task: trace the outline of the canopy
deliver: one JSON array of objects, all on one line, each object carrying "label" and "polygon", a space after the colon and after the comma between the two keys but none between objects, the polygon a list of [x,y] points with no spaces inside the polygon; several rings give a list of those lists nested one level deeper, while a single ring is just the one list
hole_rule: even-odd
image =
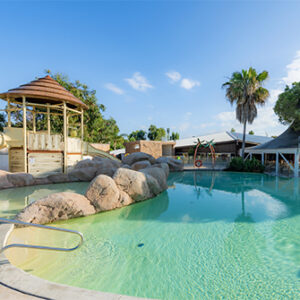
[{"label": "canopy", "polygon": [[299,141],[300,131],[295,131],[291,125],[288,129],[276,138],[266,143],[250,148],[253,149],[262,150],[266,149],[266,150],[270,149],[274,150],[275,149],[283,149],[294,148],[298,148]]}]

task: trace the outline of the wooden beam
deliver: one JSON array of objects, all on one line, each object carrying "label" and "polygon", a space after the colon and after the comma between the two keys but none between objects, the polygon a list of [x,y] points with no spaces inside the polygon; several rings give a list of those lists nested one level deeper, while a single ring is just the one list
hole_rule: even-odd
[{"label": "wooden beam", "polygon": [[52,134],[51,133],[51,129],[50,118],[50,105],[51,104],[47,103],[47,125],[48,135]]},{"label": "wooden beam", "polygon": [[[48,104],[45,104],[33,103],[28,102],[26,103],[28,108],[28,106],[35,107],[42,107],[47,108],[47,106]],[[56,105],[50,104],[50,106],[53,110],[54,109],[62,110],[62,107],[58,105]],[[20,103],[15,101],[12,101],[10,102],[18,105],[20,105]]]},{"label": "wooden beam", "polygon": [[67,136],[67,109],[66,104],[64,101],[63,110],[63,127],[64,145],[64,173],[67,173],[67,143],[68,145]]},{"label": "wooden beam", "polygon": [[[66,108],[68,109],[66,110],[71,111],[77,114],[81,114],[81,111],[75,110],[76,109],[72,109],[68,107]],[[65,103],[64,102],[64,104],[65,104]]]},{"label": "wooden beam", "polygon": [[33,124],[33,133],[36,133],[36,119],[35,106],[32,110]]},{"label": "wooden beam", "polygon": [[24,160],[24,172],[27,173],[27,125],[26,112],[26,97],[24,96],[22,96],[22,100],[23,116],[23,142]]},{"label": "wooden beam", "polygon": [[84,112],[82,107],[81,109],[81,128],[80,126],[81,132],[81,159],[83,159],[83,151],[84,135]]},{"label": "wooden beam", "polygon": [[8,105],[7,103],[8,111],[7,110],[8,117],[8,127],[11,127],[11,117],[10,104],[10,100],[7,96],[7,101]]}]

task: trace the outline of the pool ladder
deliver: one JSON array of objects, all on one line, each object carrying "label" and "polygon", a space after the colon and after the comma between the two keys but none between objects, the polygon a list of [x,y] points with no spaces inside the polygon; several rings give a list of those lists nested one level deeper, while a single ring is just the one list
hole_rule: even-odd
[{"label": "pool ladder", "polygon": [[0,218],[0,226],[2,222],[3,223],[15,224],[17,225],[35,227],[51,230],[65,232],[77,235],[81,238],[79,242],[76,246],[72,248],[68,248],[52,247],[35,245],[25,244],[16,244],[18,243],[10,244],[6,245],[7,240],[13,229],[13,227],[10,229],[7,235],[2,248],[0,248],[0,254],[4,251],[10,248],[16,247],[19,248],[29,248],[45,250],[59,251],[63,251],[67,252],[76,250],[77,249],[82,245],[84,240],[83,235],[83,234],[78,231],[66,229],[50,226],[37,224],[22,222],[23,221],[4,219],[6,218]]}]

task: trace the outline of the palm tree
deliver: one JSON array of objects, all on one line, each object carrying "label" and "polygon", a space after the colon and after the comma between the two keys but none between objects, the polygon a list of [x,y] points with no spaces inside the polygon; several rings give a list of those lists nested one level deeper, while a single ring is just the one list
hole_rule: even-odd
[{"label": "palm tree", "polygon": [[226,97],[233,106],[234,102],[236,105],[236,117],[239,122],[243,125],[243,135],[242,152],[242,156],[244,159],[245,143],[246,131],[246,127],[247,123],[251,124],[257,116],[257,109],[256,105],[264,105],[266,101],[269,96],[268,90],[262,87],[263,82],[268,78],[268,72],[264,71],[258,74],[254,68],[250,67],[249,70],[243,70],[240,72],[234,72],[229,80],[222,85],[223,88],[226,88]]}]

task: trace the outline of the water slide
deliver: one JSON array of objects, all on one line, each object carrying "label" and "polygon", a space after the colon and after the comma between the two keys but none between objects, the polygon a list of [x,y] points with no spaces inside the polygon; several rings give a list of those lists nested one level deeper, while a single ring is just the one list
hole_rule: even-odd
[{"label": "water slide", "polygon": [[84,145],[84,155],[97,156],[98,156],[111,159],[116,161],[120,162],[120,160],[112,155],[104,151],[98,149],[91,144],[85,142]]},{"label": "water slide", "polygon": [[7,127],[5,129],[4,127],[4,132],[0,132],[0,150],[9,146],[14,147],[21,147],[23,144],[23,128],[19,128]]}]

